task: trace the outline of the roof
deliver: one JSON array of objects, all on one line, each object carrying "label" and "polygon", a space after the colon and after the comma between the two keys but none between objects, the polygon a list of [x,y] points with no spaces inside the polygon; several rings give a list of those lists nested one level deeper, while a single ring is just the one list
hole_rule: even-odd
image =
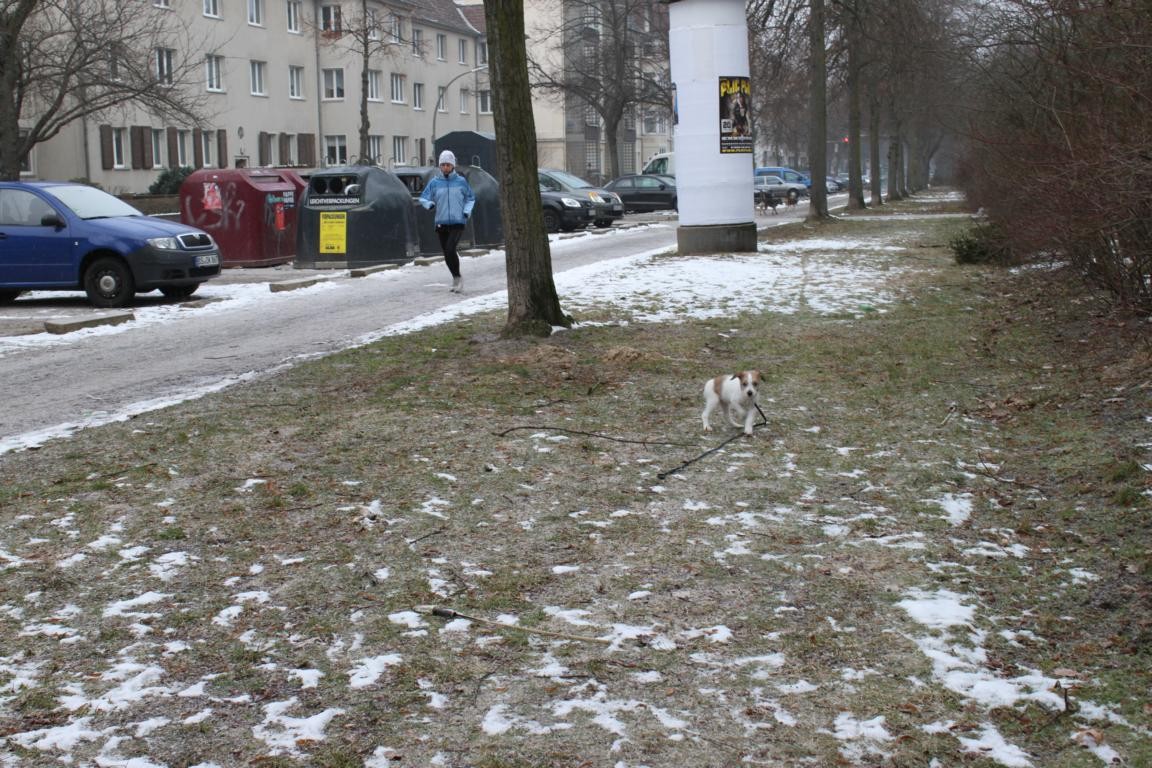
[{"label": "roof", "polygon": [[459,10],[470,24],[484,36],[486,33],[486,23],[484,5],[473,5],[459,6]]},{"label": "roof", "polygon": [[[480,30],[472,24],[453,0],[420,0],[412,10],[412,18],[438,27],[468,34],[480,34]],[[479,6],[481,17],[483,17],[483,6]]]}]

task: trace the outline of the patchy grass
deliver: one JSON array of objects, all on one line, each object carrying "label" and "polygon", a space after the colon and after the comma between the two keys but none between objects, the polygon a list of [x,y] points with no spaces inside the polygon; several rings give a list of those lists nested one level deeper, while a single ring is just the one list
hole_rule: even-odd
[{"label": "patchy grass", "polygon": [[[1056,273],[955,266],[947,245],[965,220],[916,217],[954,204],[917,198],[896,208],[909,216],[869,216],[769,232],[763,246],[808,272],[794,311],[758,311],[756,301],[736,302],[725,317],[656,324],[633,321],[660,308],[660,295],[582,313],[583,325],[542,342],[493,340],[502,317],[482,315],[313,361],[281,376],[0,459],[0,711],[9,754],[30,764],[146,757],[158,765],[472,766],[809,765],[998,765],[1009,759],[997,736],[1037,766],[1097,766],[1115,752],[1131,765],[1152,764],[1148,694],[1152,652],[1152,545],[1149,538],[1149,339]],[[767,426],[676,473],[659,476],[730,436],[699,430],[699,390],[705,378],[753,365],[765,370]],[[889,300],[827,311],[810,300],[837,269],[864,265],[886,274]],[[861,246],[815,256],[803,244],[836,239]],[[427,605],[445,606],[473,620],[417,613]],[[921,609],[939,608],[933,627]]]}]

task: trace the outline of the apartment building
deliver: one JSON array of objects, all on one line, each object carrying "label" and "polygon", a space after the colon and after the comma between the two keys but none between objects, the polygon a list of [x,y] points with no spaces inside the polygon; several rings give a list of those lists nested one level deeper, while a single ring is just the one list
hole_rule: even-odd
[{"label": "apartment building", "polygon": [[[552,80],[585,81],[635,96],[644,87],[641,81],[668,81],[667,37],[667,6],[660,0],[526,0],[525,7],[529,56]],[[607,180],[610,135],[602,117],[578,87],[562,92],[545,89],[534,94],[537,135],[541,165],[565,169],[596,182]],[[652,155],[672,149],[671,96],[656,104],[631,103],[624,113],[615,138],[620,173],[637,172]],[[622,58],[615,47],[620,40],[625,40]],[[631,88],[621,87],[622,81],[630,81]]]},{"label": "apartment building", "polygon": [[[179,63],[194,65],[192,79],[174,87],[193,88],[202,105],[199,125],[173,124],[130,105],[72,123],[55,138],[36,147],[25,166],[25,178],[88,179],[115,193],[144,193],[165,168],[288,166],[310,168],[364,161],[387,167],[434,164],[434,137],[457,130],[494,131],[482,0],[147,0],[157,12],[173,14],[181,33],[152,52],[157,87],[164,87]],[[534,103],[540,165],[600,175],[606,146],[595,116],[574,98],[536,97]],[[629,113],[622,145],[622,172],[639,168],[650,155],[670,149],[672,128],[667,110],[648,108]],[[526,0],[526,29],[531,47],[556,46],[557,41],[532,36],[564,0]],[[368,134],[366,152],[360,149],[361,93],[367,92]]]},{"label": "apartment building", "polygon": [[[493,131],[485,40],[452,0],[339,2],[335,0],[150,0],[155,7],[180,16],[181,36],[153,53],[158,87],[163,87],[177,57],[203,62],[200,83],[180,86],[202,89],[202,125],[171,125],[129,106],[73,123],[56,138],[37,147],[26,165],[28,178],[87,178],[114,192],[145,192],[166,167],[325,166],[367,161],[388,167],[429,163],[433,152],[433,136],[457,130]],[[361,94],[366,88],[369,125],[366,158],[360,151]]]}]

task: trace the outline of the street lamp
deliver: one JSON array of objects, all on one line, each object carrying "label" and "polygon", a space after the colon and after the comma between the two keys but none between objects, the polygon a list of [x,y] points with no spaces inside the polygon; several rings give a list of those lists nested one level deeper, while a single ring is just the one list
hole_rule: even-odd
[{"label": "street lamp", "polygon": [[476,72],[489,69],[486,64],[471,69],[465,72],[459,74],[448,81],[443,87],[443,91],[439,93],[433,114],[432,129],[432,145],[434,150],[436,135],[436,121],[443,102],[443,97],[447,92],[448,88],[455,82],[461,78],[471,74],[475,74]]}]

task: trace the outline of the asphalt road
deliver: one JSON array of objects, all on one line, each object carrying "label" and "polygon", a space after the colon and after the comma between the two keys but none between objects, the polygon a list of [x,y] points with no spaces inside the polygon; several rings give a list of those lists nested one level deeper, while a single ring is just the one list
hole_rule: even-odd
[{"label": "asphalt road", "polygon": [[[105,422],[224,387],[245,378],[267,374],[306,357],[330,353],[349,347],[365,336],[478,295],[506,289],[504,262],[499,258],[464,259],[465,295],[448,292],[450,276],[442,263],[357,278],[336,278],[326,290],[274,294],[278,300],[243,303],[235,308],[216,311],[181,310],[177,321],[147,324],[106,335],[82,335],[58,343],[6,348],[0,356],[0,390],[4,396],[0,415],[0,453],[37,444],[82,427]],[[605,235],[554,240],[551,247],[554,274],[588,264],[676,245],[676,220],[652,215],[651,224]],[[13,308],[24,312],[70,314],[89,312],[79,297],[17,302],[3,312],[10,320]],[[802,216],[808,207],[804,205],[758,219],[761,225],[780,223]],[[290,270],[270,270],[267,279],[294,280],[301,275]],[[226,269],[222,281],[234,279]],[[158,296],[139,300],[161,302]]]}]

